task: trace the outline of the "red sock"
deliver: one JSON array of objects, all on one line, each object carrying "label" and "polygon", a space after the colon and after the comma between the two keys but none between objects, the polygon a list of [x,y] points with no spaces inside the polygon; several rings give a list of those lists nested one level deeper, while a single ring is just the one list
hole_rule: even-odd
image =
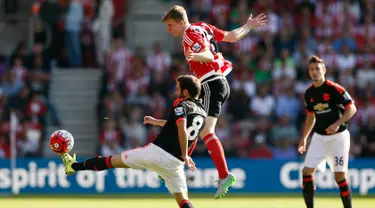
[{"label": "red sock", "polygon": [[213,132],[210,134],[206,135],[203,139],[208,149],[209,154],[215,165],[218,171],[219,178],[222,179],[226,178],[228,175],[228,168],[226,162],[224,150],[221,143]]}]

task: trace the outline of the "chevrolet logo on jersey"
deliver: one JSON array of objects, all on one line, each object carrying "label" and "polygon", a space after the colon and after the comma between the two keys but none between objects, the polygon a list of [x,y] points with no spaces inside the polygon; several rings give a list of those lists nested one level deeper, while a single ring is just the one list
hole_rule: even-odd
[{"label": "chevrolet logo on jersey", "polygon": [[329,107],[330,106],[326,103],[322,104],[324,103],[319,103],[314,106],[314,110],[319,111],[325,110],[325,109]]},{"label": "chevrolet logo on jersey", "polygon": [[315,105],[314,108],[315,112],[318,114],[320,114],[327,113],[331,111],[331,109],[329,109],[329,104],[327,103],[319,103]]}]

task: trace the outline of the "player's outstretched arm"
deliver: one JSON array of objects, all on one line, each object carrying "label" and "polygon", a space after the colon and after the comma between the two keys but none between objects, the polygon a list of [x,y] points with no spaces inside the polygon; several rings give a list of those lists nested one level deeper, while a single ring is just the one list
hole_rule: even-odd
[{"label": "player's outstretched arm", "polygon": [[306,151],[306,141],[311,131],[314,126],[315,122],[315,114],[311,112],[309,112],[306,118],[304,127],[302,135],[298,145],[298,152],[301,154]]},{"label": "player's outstretched arm", "polygon": [[188,154],[188,139],[186,125],[186,119],[181,119],[176,123],[178,130],[178,135],[181,151],[182,155],[184,159],[185,163],[191,171],[195,171],[196,169],[195,164]]},{"label": "player's outstretched arm", "polygon": [[265,14],[262,13],[260,14],[254,18],[252,18],[252,14],[250,14],[246,24],[238,28],[231,31],[226,31],[224,35],[223,41],[228,42],[236,42],[241,39],[250,32],[250,30],[264,25],[267,24],[267,18]]},{"label": "player's outstretched arm", "polygon": [[149,124],[158,126],[163,127],[167,121],[162,119],[156,119],[151,116],[145,116],[144,119],[143,124]]}]

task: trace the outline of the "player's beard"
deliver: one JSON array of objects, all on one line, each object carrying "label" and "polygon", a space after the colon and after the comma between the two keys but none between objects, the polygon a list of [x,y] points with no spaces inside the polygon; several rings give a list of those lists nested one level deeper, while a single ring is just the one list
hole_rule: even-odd
[{"label": "player's beard", "polygon": [[182,94],[180,94],[179,93],[178,98],[184,98],[186,97]]},{"label": "player's beard", "polygon": [[184,94],[182,92],[178,94],[177,97],[180,98],[185,98]]}]

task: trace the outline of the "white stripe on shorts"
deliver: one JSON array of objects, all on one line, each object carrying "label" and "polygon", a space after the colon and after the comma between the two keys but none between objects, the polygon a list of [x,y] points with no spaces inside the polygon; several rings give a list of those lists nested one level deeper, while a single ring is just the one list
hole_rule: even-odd
[{"label": "white stripe on shorts", "polygon": [[211,94],[210,89],[208,85],[208,83],[204,83],[206,84],[203,84],[204,94],[205,94],[203,100],[203,104],[208,114],[209,111],[210,101],[210,96]]}]

